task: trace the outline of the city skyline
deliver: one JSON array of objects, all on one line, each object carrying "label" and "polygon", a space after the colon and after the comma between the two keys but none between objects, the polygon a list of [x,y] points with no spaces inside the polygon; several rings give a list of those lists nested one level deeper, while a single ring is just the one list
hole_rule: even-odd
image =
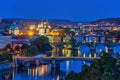
[{"label": "city skyline", "polygon": [[71,0],[62,0],[58,1],[54,0],[50,1],[51,0],[3,0],[1,1],[0,2],[0,11],[1,9],[0,16],[2,18],[18,18],[35,19],[62,19],[74,21],[93,21],[104,18],[115,18],[120,17],[120,12],[118,8],[120,7],[119,3],[120,1],[118,0],[102,0],[98,1],[94,0],[90,1],[91,0],[75,0],[77,1]]}]

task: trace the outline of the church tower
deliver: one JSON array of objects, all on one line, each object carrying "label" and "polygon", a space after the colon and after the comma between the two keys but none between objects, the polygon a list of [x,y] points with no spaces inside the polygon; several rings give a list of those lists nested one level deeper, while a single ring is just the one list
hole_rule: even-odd
[{"label": "church tower", "polygon": [[38,25],[37,30],[38,31],[40,35],[45,35],[50,32],[50,28],[51,28],[48,22],[44,21],[42,21],[41,24]]}]

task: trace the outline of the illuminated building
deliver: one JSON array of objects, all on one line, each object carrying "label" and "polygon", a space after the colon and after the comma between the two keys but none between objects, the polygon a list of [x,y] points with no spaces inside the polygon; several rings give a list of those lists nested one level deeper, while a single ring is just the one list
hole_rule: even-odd
[{"label": "illuminated building", "polygon": [[63,41],[64,42],[69,42],[71,40],[71,36],[67,34],[64,38]]},{"label": "illuminated building", "polygon": [[49,39],[49,42],[54,43],[52,42],[57,42],[61,41],[61,38],[59,37],[60,33],[60,30],[52,30],[52,31],[46,34]]},{"label": "illuminated building", "polygon": [[35,25],[33,24],[34,25],[30,25],[29,28],[30,30],[34,30],[35,29]]},{"label": "illuminated building", "polygon": [[13,25],[11,25],[9,30],[9,34],[19,35],[19,29],[18,25],[15,24],[17,23],[13,23]]},{"label": "illuminated building", "polygon": [[113,31],[117,31],[119,29],[117,27],[113,27]]},{"label": "illuminated building", "polygon": [[62,51],[63,55],[63,56],[70,57],[72,56],[72,46],[70,44],[65,44],[63,47]]},{"label": "illuminated building", "polygon": [[31,30],[27,31],[27,33],[28,36],[33,36],[34,34],[35,33]]},{"label": "illuminated building", "polygon": [[41,35],[47,35],[45,34],[50,32],[50,28],[51,28],[48,22],[41,22],[41,25],[40,23],[36,29],[39,33]]}]

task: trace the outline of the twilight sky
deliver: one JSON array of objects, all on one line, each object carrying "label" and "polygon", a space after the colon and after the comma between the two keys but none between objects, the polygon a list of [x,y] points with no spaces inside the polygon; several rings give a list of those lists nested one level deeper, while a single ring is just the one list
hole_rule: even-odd
[{"label": "twilight sky", "polygon": [[26,18],[43,19],[66,19],[74,21],[91,21],[96,20],[101,18],[120,17],[120,0],[0,0],[0,17],[3,18]]}]

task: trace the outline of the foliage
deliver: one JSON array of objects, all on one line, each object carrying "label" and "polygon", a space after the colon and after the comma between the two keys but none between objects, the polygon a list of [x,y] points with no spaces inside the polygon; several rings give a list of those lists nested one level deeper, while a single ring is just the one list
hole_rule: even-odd
[{"label": "foliage", "polygon": [[37,47],[35,46],[31,46],[22,50],[21,55],[26,56],[32,56],[38,53],[39,51]]},{"label": "foliage", "polygon": [[28,48],[30,46],[28,44],[24,44],[21,46],[21,50]]},{"label": "foliage", "polygon": [[75,46],[77,42],[76,41],[74,38],[71,38],[69,41],[69,43],[73,46]]},{"label": "foliage", "polygon": [[[74,73],[73,75],[73,72],[68,74],[66,78],[66,80],[120,80],[120,73],[119,75],[120,71],[120,64],[119,60],[116,59],[111,56],[111,54],[105,53],[104,52],[103,56],[100,57],[100,59],[93,62],[92,62],[90,66],[84,65],[83,66],[82,72],[81,72],[77,74]],[[118,63],[116,66],[117,61]]]},{"label": "foliage", "polygon": [[7,60],[11,61],[12,59],[12,55],[8,52],[3,52],[0,57],[0,61],[4,61]]},{"label": "foliage", "polygon": [[52,47],[49,42],[49,40],[46,36],[43,36],[39,37],[36,39],[32,41],[31,40],[31,44],[36,46],[39,50],[40,51],[42,52],[51,50],[52,48]]},{"label": "foliage", "polygon": [[11,44],[7,44],[5,48],[3,49],[6,51],[12,52],[13,50]]},{"label": "foliage", "polygon": [[20,49],[21,49],[19,45],[18,44],[15,48],[16,51],[20,51]]},{"label": "foliage", "polygon": [[11,47],[11,44],[7,44],[5,48],[5,50],[10,49],[11,49],[12,45]]}]

